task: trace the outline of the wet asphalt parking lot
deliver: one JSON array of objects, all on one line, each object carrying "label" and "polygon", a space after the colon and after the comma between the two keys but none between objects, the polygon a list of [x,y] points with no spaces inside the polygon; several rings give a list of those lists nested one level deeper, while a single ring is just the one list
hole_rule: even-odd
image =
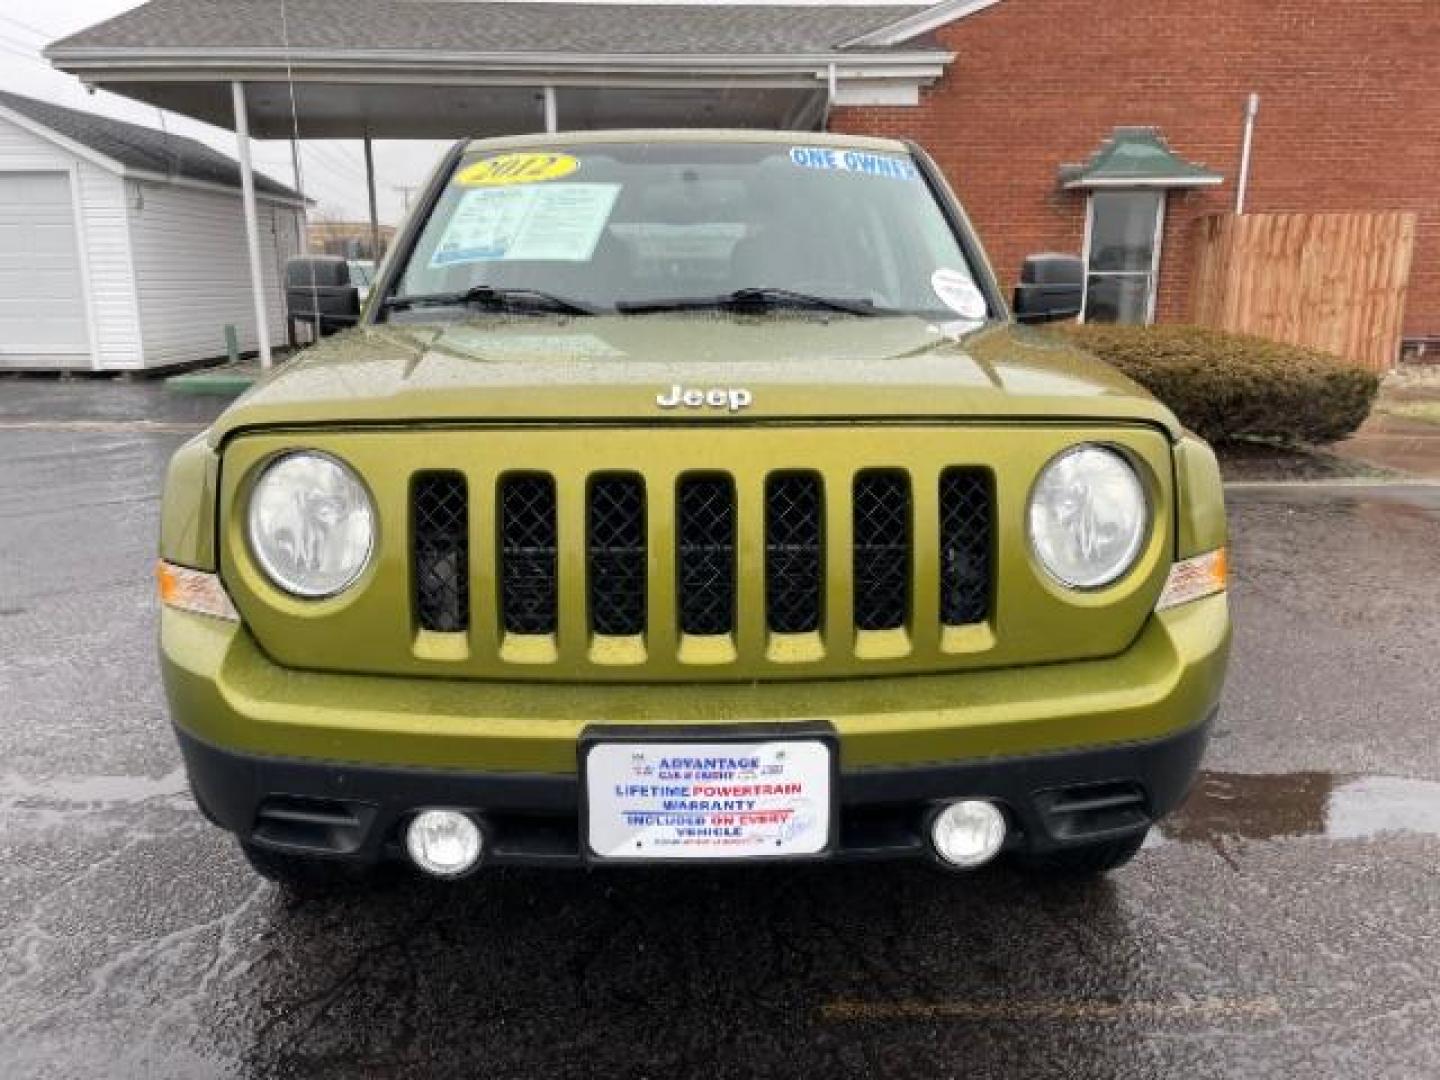
[{"label": "wet asphalt parking lot", "polygon": [[153,658],[152,564],[160,479],[167,456],[219,403],[168,395],[156,384],[0,381],[0,1077],[568,1077],[572,1076],[1387,1077],[1440,1077],[1440,487],[1247,487],[1231,489],[1236,647],[1222,718],[1195,794],[1130,867],[1097,884],[1036,883],[1001,868],[958,878],[904,865],[609,873],[490,873],[453,886],[406,878],[368,894],[294,901],[251,875],[231,843],[193,810],[171,739]]}]

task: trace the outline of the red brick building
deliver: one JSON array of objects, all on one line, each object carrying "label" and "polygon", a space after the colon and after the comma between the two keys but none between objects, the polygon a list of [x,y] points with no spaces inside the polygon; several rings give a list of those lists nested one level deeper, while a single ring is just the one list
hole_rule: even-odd
[{"label": "red brick building", "polygon": [[1041,250],[1080,252],[1085,239],[1087,196],[1059,185],[1060,166],[1085,161],[1118,126],[1154,126],[1177,154],[1222,176],[1219,186],[1174,189],[1167,198],[1155,304],[1159,321],[1185,318],[1192,261],[1190,226],[1197,215],[1234,208],[1247,96],[1259,93],[1246,204],[1247,212],[1412,210],[1419,215],[1403,333],[1406,338],[1440,338],[1440,4],[1437,0],[1104,0],[997,0],[930,31],[955,57],[943,77],[922,91],[916,107],[841,107],[832,111],[828,125],[836,131],[911,136],[932,150],[965,202],[1005,283],[1013,283],[1023,256]]}]

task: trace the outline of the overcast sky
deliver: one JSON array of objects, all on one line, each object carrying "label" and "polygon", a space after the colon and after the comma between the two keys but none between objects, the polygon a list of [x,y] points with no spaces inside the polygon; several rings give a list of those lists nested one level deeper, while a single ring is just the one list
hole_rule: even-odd
[{"label": "overcast sky", "polygon": [[[74,77],[56,71],[40,56],[41,50],[51,42],[139,5],[137,0],[47,0],[43,3],[19,3],[9,0],[0,1],[0,88],[152,127],[162,126],[161,110],[103,91],[89,94]],[[302,147],[305,187],[320,212],[361,219],[367,216],[362,149],[359,141],[304,141]],[[378,196],[381,220],[393,224],[402,213],[402,196],[398,188],[421,183],[446,144],[442,142],[376,142],[375,147]],[[255,168],[286,184],[294,185],[289,142],[256,140],[252,147]],[[198,139],[231,156],[235,156],[234,134],[172,113],[162,119],[168,130]],[[829,0],[841,3],[909,3],[915,0]],[[630,0],[645,3],[674,3],[686,0]],[[827,0],[783,0],[789,3],[821,3]],[[589,2],[593,0],[553,0],[557,2]]]}]

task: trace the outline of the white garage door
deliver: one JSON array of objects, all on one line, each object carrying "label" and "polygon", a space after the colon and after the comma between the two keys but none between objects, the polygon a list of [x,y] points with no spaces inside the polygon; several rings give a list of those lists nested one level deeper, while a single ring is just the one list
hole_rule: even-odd
[{"label": "white garage door", "polygon": [[69,173],[30,173],[0,172],[0,367],[89,366],[89,348],[78,247]]}]

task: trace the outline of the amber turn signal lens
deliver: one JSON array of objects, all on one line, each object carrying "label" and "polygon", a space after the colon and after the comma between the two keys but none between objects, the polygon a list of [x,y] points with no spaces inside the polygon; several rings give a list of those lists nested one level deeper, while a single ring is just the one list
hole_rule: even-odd
[{"label": "amber turn signal lens", "polygon": [[1226,548],[1219,549],[1183,560],[1172,565],[1166,584],[1156,605],[1156,611],[1165,610],[1224,591],[1227,587],[1228,569]]},{"label": "amber turn signal lens", "polygon": [[176,609],[238,622],[239,616],[219,579],[216,575],[179,566],[161,560],[156,563],[156,575],[159,597],[162,604]]}]

